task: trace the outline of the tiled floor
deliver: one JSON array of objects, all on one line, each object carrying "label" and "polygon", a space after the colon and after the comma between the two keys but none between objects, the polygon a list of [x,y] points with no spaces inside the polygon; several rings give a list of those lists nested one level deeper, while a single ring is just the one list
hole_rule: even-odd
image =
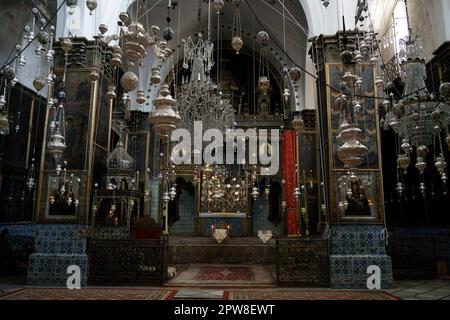
[{"label": "tiled floor", "polygon": [[386,291],[402,299],[407,300],[450,300],[450,280],[435,280],[433,281],[398,281],[396,284],[397,288]]}]

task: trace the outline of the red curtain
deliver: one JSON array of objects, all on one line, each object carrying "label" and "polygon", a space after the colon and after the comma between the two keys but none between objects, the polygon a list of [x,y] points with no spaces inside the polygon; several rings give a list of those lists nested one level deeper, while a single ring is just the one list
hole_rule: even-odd
[{"label": "red curtain", "polygon": [[283,133],[283,173],[285,182],[284,189],[285,199],[287,207],[286,206],[287,214],[287,228],[288,236],[295,236],[299,235],[299,226],[297,214],[297,202],[294,195],[294,192],[297,185],[296,162],[297,158],[296,143],[296,130],[285,130]]}]

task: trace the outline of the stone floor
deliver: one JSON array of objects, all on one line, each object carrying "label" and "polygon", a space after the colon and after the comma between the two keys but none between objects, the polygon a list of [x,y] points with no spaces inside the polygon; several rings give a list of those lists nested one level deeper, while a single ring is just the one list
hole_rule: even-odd
[{"label": "stone floor", "polygon": [[386,290],[386,291],[404,300],[450,300],[450,280],[435,280],[431,281],[400,281],[396,282],[396,289]]}]

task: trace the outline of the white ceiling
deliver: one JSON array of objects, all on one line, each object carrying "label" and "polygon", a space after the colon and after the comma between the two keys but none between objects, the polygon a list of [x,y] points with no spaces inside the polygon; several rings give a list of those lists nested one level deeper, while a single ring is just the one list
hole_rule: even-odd
[{"label": "white ceiling", "polygon": [[[242,35],[246,46],[259,52],[259,45],[253,42],[256,34],[264,29],[268,32],[273,40],[269,45],[273,62],[283,59],[283,49],[285,41],[287,55],[297,64],[304,66],[307,48],[307,36],[302,27],[307,30],[306,16],[299,1],[291,0],[285,0],[285,34],[283,30],[283,8],[281,4],[283,0],[246,0],[241,7]],[[169,45],[176,50],[181,39],[189,37],[200,31],[206,34],[208,30],[208,0],[179,0],[173,15],[171,24],[176,34]],[[154,24],[159,25],[162,29],[167,25],[166,18],[168,12],[167,8],[168,0],[146,0],[144,7],[142,0],[138,1],[139,8],[137,12],[140,18],[148,9],[155,7],[140,19],[144,26]],[[220,24],[222,28],[222,40],[231,42],[235,7],[231,1],[227,1],[220,17]],[[217,16],[212,8],[211,17],[211,37],[214,42],[217,38]],[[129,7],[130,14],[135,16],[136,8],[136,2]],[[280,65],[285,62],[292,65],[292,61],[287,58]],[[252,10],[258,18],[254,17]]]}]

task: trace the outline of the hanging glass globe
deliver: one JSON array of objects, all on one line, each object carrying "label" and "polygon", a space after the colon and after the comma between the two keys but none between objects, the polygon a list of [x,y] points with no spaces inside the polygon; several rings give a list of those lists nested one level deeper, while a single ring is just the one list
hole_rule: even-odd
[{"label": "hanging glass globe", "polygon": [[125,90],[129,92],[133,91],[138,87],[139,83],[139,79],[137,75],[133,72],[132,71],[128,71],[122,76],[121,81],[120,80],[122,86]]},{"label": "hanging glass globe", "polygon": [[213,0],[212,7],[213,5],[213,7],[216,11],[218,15],[219,15],[224,6],[224,1],[222,0]]},{"label": "hanging glass globe", "polygon": [[403,155],[399,155],[397,162],[398,166],[405,171],[407,170],[411,163],[411,161],[409,157],[405,154],[401,154]]},{"label": "hanging glass globe", "polygon": [[263,45],[267,45],[269,43],[270,39],[270,38],[269,34],[266,31],[262,30],[264,31],[260,31],[257,35],[257,39],[259,43]]},{"label": "hanging glass globe", "polygon": [[98,5],[97,0],[86,0],[86,5],[89,10],[90,10],[90,13],[92,16],[92,12],[96,9]]},{"label": "hanging glass globe", "polygon": [[237,55],[239,55],[240,51],[243,47],[244,45],[244,43],[241,37],[239,36],[234,36],[232,40],[231,44],[233,48],[236,52]]},{"label": "hanging glass globe", "polygon": [[289,74],[292,81],[295,82],[299,81],[301,78],[301,69],[298,67],[294,67],[289,70]]},{"label": "hanging glass globe", "polygon": [[67,7],[71,8],[71,9],[75,8],[78,4],[78,0],[67,0],[66,3]]}]

